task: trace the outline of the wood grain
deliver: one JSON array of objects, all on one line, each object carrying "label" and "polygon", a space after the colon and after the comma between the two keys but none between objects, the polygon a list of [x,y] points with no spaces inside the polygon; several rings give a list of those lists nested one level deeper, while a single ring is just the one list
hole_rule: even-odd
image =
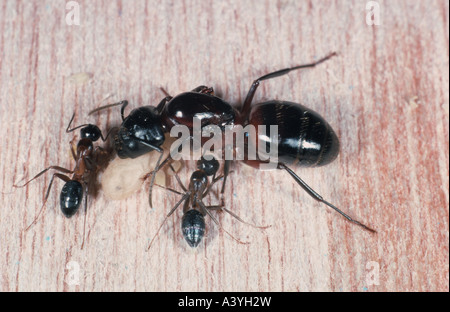
[{"label": "wood grain", "polygon": [[[414,291],[449,291],[449,1],[380,1],[381,25],[366,25],[366,1],[90,1],[79,1],[81,25],[67,25],[65,1],[0,1],[0,173],[1,206],[0,213],[0,291]],[[50,174],[22,189],[12,189],[12,183],[31,177],[49,165],[74,166],[68,150],[73,135],[64,132],[72,113],[76,113],[75,123],[94,122],[106,129],[120,123],[119,110],[110,110],[92,118],[87,112],[102,104],[128,98],[132,107],[157,103],[162,99],[161,86],[174,95],[203,84],[214,86],[217,93],[234,105],[240,105],[253,79],[273,70],[309,62],[331,51],[339,51],[339,56],[318,67],[264,82],[255,97],[255,102],[276,98],[302,103],[324,116],[337,132],[341,142],[341,154],[335,162],[325,167],[313,169],[296,169],[297,173],[325,198],[358,219],[377,229],[378,235],[372,235],[349,223],[322,204],[315,202],[283,172],[258,172],[239,164],[235,165],[226,194],[228,207],[250,223],[273,225],[263,232],[222,214],[219,219],[223,227],[250,245],[238,245],[208,219],[208,238],[194,251],[184,243],[180,231],[181,211],[168,220],[150,252],[145,252],[147,244],[178,197],[162,190],[155,191],[155,209],[150,209],[147,202],[148,186],[123,201],[108,201],[101,192],[89,201],[86,247],[80,250],[84,212],[66,220],[58,209],[60,181],[54,184],[45,214],[28,232],[22,232],[40,209]],[[194,168],[191,163],[179,174],[185,182]],[[76,73],[89,73],[88,81],[73,78]]]}]

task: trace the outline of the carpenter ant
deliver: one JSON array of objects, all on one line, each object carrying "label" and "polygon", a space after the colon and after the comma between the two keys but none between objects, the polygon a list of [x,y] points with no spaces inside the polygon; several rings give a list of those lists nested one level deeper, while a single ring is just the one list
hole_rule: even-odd
[{"label": "carpenter ant", "polygon": [[[52,169],[61,172],[53,174],[47,189],[43,204],[40,210],[31,224],[24,230],[26,231],[37,222],[38,218],[44,209],[55,177],[56,177],[66,182],[63,187],[60,194],[60,209],[65,217],[70,218],[77,212],[84,197],[85,214],[83,232],[83,242],[81,248],[84,247],[87,204],[88,190],[88,184],[91,173],[95,172],[98,167],[99,150],[104,151],[100,146],[94,148],[93,143],[100,138],[105,141],[113,129],[108,132],[107,136],[103,137],[101,130],[95,125],[91,124],[84,124],[70,129],[75,113],[71,119],[66,129],[66,134],[80,128],[81,139],[78,141],[76,154],[71,143],[71,152],[76,163],[74,169],[70,170],[59,166],[51,166],[43,170],[30,180],[22,185],[12,185],[17,188],[22,188],[48,171]],[[65,174],[73,174],[71,178]]]},{"label": "carpenter ant", "polygon": [[[228,126],[239,125],[243,126],[251,125],[258,129],[256,144],[260,141],[267,144],[276,143],[278,150],[278,160],[275,164],[277,169],[284,170],[314,199],[325,204],[339,213],[349,221],[362,227],[371,232],[375,231],[346,214],[335,206],[325,200],[310,187],[287,166],[293,164],[306,167],[322,166],[331,163],[337,156],[339,152],[339,141],[334,131],[324,118],[317,113],[300,104],[284,101],[278,101],[274,100],[251,105],[256,91],[262,81],[285,75],[294,70],[314,67],[338,54],[334,52],[315,62],[275,71],[260,77],[253,82],[239,111],[219,97],[215,96],[212,87],[200,86],[189,92],[182,93],[174,97],[167,95],[156,107],[145,106],[132,110],[128,116],[124,118],[124,109],[128,105],[127,101],[111,104],[95,109],[90,113],[121,104],[122,125],[115,139],[115,148],[120,158],[134,158],[154,150],[161,153],[153,175],[151,186],[153,185],[154,175],[160,166],[162,154],[161,146],[164,141],[164,133],[169,131],[174,125],[186,125],[190,130],[192,135],[194,117],[201,117],[201,126],[214,125],[224,128]],[[275,142],[264,133],[259,133],[259,126],[263,126],[267,129],[272,125],[278,126],[278,135]],[[243,159],[244,163],[256,168],[268,161],[261,160],[263,154],[258,154],[258,159]],[[226,159],[224,167],[224,180],[222,186],[223,194],[231,160]],[[251,143],[255,146],[255,142],[246,141],[247,145]],[[151,207],[151,194],[149,200]]]},{"label": "carpenter ant", "polygon": [[[183,235],[190,247],[197,247],[201,241],[205,233],[205,224],[204,215],[210,216],[214,223],[218,225],[221,229],[238,243],[247,244],[234,237],[222,227],[216,218],[211,214],[211,210],[216,210],[225,211],[243,223],[263,229],[269,226],[258,226],[246,222],[225,207],[224,208],[223,199],[221,205],[208,206],[204,204],[203,200],[207,194],[211,191],[212,186],[224,176],[215,177],[220,165],[218,161],[211,155],[206,158],[204,157],[197,161],[197,170],[193,172],[190,178],[190,182],[188,188],[184,186],[176,172],[170,163],[169,165],[175,176],[180,186],[183,190],[183,193],[167,187],[163,187],[168,190],[177,194],[182,195],[182,197],[167,215],[146,250],[150,249],[154,240],[167,219],[171,216],[180,205],[184,202],[183,211],[183,215],[181,225]],[[208,177],[213,177],[210,184]]]}]

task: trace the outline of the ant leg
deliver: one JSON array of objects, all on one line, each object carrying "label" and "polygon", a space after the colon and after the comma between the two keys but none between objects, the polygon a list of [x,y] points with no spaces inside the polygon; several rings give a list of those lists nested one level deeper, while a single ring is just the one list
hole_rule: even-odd
[{"label": "ant leg", "polygon": [[170,211],[165,218],[158,229],[157,233],[154,236],[149,244],[148,248],[147,246],[147,251],[149,251],[151,247],[153,242],[159,233],[162,227],[167,220],[174,212],[179,206],[180,204],[189,198],[190,194],[191,193],[186,193],[179,201]]},{"label": "ant leg", "polygon": [[201,85],[192,90],[191,92],[197,92],[202,94],[213,95],[214,95],[214,91],[212,87],[208,87],[203,85]]},{"label": "ant leg", "polygon": [[177,173],[173,167],[172,164],[169,164],[169,166],[173,172],[179,184],[185,193],[188,192],[187,188],[185,187]]},{"label": "ant leg", "polygon": [[164,94],[166,97],[174,98],[162,87],[160,87],[160,89]]},{"label": "ant leg", "polygon": [[85,190],[84,207],[85,212],[83,224],[83,238],[82,242],[81,249],[83,249],[85,241],[86,223],[87,215],[87,211],[88,193],[88,188],[86,183],[85,185]]},{"label": "ant leg", "polygon": [[207,206],[208,209],[213,210],[222,210],[226,212],[235,218],[239,221],[243,223],[256,228],[265,229],[271,227],[271,225],[261,226],[247,222],[242,219],[237,215],[231,211],[227,209],[224,205],[223,200],[221,205]]},{"label": "ant leg", "polygon": [[234,240],[239,243],[242,244],[249,244],[249,242],[244,242],[234,237],[232,234],[225,230],[215,217],[211,214],[207,207],[205,206],[201,200],[196,200],[196,202],[202,209],[206,214],[208,214],[213,221],[217,226]]},{"label": "ant leg", "polygon": [[73,138],[69,143],[72,156],[75,161],[76,161],[77,158],[76,153],[73,147],[73,143],[75,138]]},{"label": "ant leg", "polygon": [[237,215],[231,211],[226,208],[227,207],[222,207],[222,210],[226,211],[228,213],[232,216],[236,218],[239,221],[243,223],[251,226],[256,228],[265,229],[271,227],[271,225],[258,225],[247,222],[242,219]]},{"label": "ant leg", "polygon": [[297,183],[312,197],[316,200],[325,204],[335,210],[349,221],[355,224],[360,226],[366,230],[367,230],[373,233],[376,233],[376,231],[370,228],[356,220],[355,220],[348,215],[346,214],[335,206],[328,202],[323,199],[322,196],[317,193],[310,187],[298,176],[289,168],[284,164],[282,163],[278,163],[278,169],[282,169],[286,170]]},{"label": "ant leg", "polygon": [[55,172],[52,176],[52,177],[48,186],[46,194],[44,200],[43,204],[40,210],[33,221],[25,230],[26,231],[28,231],[30,227],[36,223],[39,217],[43,211],[45,207],[45,205],[49,196],[50,191],[55,177],[57,177],[61,179],[66,182],[70,181],[71,179],[67,176],[62,174],[56,173]]},{"label": "ant leg", "polygon": [[[243,223],[251,226],[257,228],[265,229],[266,228],[271,227],[271,225],[265,226],[260,226],[249,223],[245,221],[235,214],[226,208],[225,206],[223,196],[221,200],[222,201],[221,205],[207,206],[207,208],[213,210],[217,209],[218,210],[222,210],[228,213],[232,216],[236,218],[238,220]],[[218,181],[223,178],[225,178],[225,175],[221,175],[220,177],[214,178],[204,193],[203,192],[202,198],[206,197],[206,196],[209,192],[214,184]]]},{"label": "ant leg", "polygon": [[171,188],[157,184],[155,182],[154,186],[157,186],[165,189],[172,192],[177,194],[179,195],[183,195],[186,193],[182,193]]},{"label": "ant leg", "polygon": [[114,130],[118,130],[120,128],[118,127],[112,127],[108,132],[106,136],[104,138],[102,133],[100,130],[100,135],[103,142],[107,142],[106,141],[109,136]]},{"label": "ant leg", "polygon": [[161,148],[155,145],[149,143],[142,139],[136,137],[132,137],[136,140],[143,145],[144,145],[151,148],[156,151],[161,153],[164,151]]},{"label": "ant leg", "polygon": [[[166,165],[169,161],[173,160],[172,155],[175,155],[180,152],[180,149],[183,145],[187,139],[191,139],[192,137],[190,136],[184,140],[176,147],[172,149],[166,159],[159,165],[157,165],[153,171],[144,176],[144,180],[147,179],[150,173],[152,174],[152,179],[154,180],[155,175],[156,177],[156,172],[161,168]],[[151,183],[151,185],[149,191],[149,202],[151,209],[152,207],[152,187],[154,183]],[[187,190],[184,188],[183,186],[184,190]]]},{"label": "ant leg", "polygon": [[[169,165],[175,176],[178,182],[182,189],[183,189],[184,193],[179,192],[171,188],[164,186],[159,185],[157,184],[153,184],[150,189],[150,199],[153,185],[155,185],[161,187],[178,194],[182,195],[188,192],[187,188],[184,185],[179,177],[177,173],[171,164],[169,164]],[[144,179],[148,178],[148,177],[150,173],[144,177]],[[154,172],[155,171],[152,171],[152,177]],[[160,169],[162,166],[161,164]],[[167,161],[167,158],[166,159]]]},{"label": "ant leg", "polygon": [[286,74],[294,70],[305,68],[315,67],[317,65],[337,55],[337,52],[333,52],[328,55],[313,63],[301,65],[289,68],[282,69],[265,75],[260,77],[253,82],[248,92],[241,110],[241,115],[244,119],[244,121],[247,121],[249,116],[251,104],[255,93],[261,81],[281,76]]},{"label": "ant leg", "polygon": [[223,178],[224,178],[221,191],[221,194],[223,194],[225,189],[225,185],[227,180],[227,176],[229,175],[230,169],[231,160],[225,160],[224,165],[224,167],[223,172],[224,170]]},{"label": "ant leg", "polygon": [[52,169],[57,170],[64,173],[69,174],[73,173],[73,171],[68,169],[57,166],[51,166],[43,170],[30,180],[25,183],[26,184],[20,185],[13,184],[13,187],[18,188],[22,188],[29,184],[31,182],[36,179],[47,171]]},{"label": "ant leg", "polygon": [[[159,166],[158,170],[162,168],[168,163],[173,160],[171,156],[175,149],[173,149],[169,154],[164,161],[163,160]],[[151,175],[149,174],[153,174],[154,171],[150,171],[150,172],[146,174],[143,178],[143,180],[145,180]],[[178,148],[182,145],[180,144],[177,148]]]},{"label": "ant leg", "polygon": [[[172,159],[169,153],[169,156],[160,164],[158,168],[154,167],[156,168],[152,171],[146,174],[143,178],[143,180],[145,180],[151,175],[153,179],[153,176],[156,176],[157,171],[163,167],[166,163]],[[153,184],[151,184],[149,190],[149,202],[151,209],[152,207],[152,194]],[[155,185],[157,185],[156,183]]]},{"label": "ant leg", "polygon": [[[213,185],[220,180],[224,178],[226,178],[225,174],[221,175],[217,177],[215,177],[215,173],[212,180],[212,181],[209,185],[205,192],[203,193],[202,197],[206,197],[206,196],[210,191]],[[232,171],[231,171],[227,170],[227,174],[234,172]],[[222,201],[223,199],[223,190],[221,191],[222,195]]]},{"label": "ant leg", "polygon": [[210,192],[210,191],[213,185],[221,179],[224,178],[224,175],[220,175],[219,177],[214,177],[212,181],[209,185],[205,192],[202,194],[202,198],[207,196],[206,195]]},{"label": "ant leg", "polygon": [[149,204],[152,209],[152,194],[151,189],[152,191],[153,187],[155,180],[157,171],[159,171],[160,167],[159,168],[161,159],[163,157],[164,153],[162,149],[160,149],[160,157],[159,157],[157,162],[155,166],[155,170],[153,171],[150,184],[149,197]]},{"label": "ant leg", "polygon": [[165,106],[167,102],[169,102],[173,97],[169,95],[168,95],[165,90],[161,88],[163,91],[164,92],[167,94],[166,97],[162,100],[161,101],[157,106],[156,109],[158,113],[161,113]]},{"label": "ant leg", "polygon": [[160,89],[164,94],[166,97],[157,105],[156,109],[160,114],[165,106],[165,104],[173,98],[163,87],[160,87]]},{"label": "ant leg", "polygon": [[97,108],[91,111],[90,111],[88,115],[90,115],[101,110],[116,106],[121,105],[121,116],[123,121],[124,119],[124,110],[127,105],[128,105],[128,101],[126,100],[124,100],[119,102],[105,105]]}]

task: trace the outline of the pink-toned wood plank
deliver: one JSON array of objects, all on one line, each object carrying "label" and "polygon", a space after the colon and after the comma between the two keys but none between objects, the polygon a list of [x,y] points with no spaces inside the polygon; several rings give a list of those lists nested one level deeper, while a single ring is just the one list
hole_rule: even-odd
[{"label": "pink-toned wood plank", "polygon": [[[0,291],[120,291],[129,290],[176,291],[448,291],[449,279],[449,156],[449,30],[448,1],[379,1],[381,18],[378,26],[366,25],[366,1],[79,1],[80,25],[67,25],[65,2],[16,1],[0,0],[0,185],[2,204],[0,211]],[[64,131],[72,113],[76,113],[76,123],[98,123],[103,130],[120,123],[119,110],[111,110],[92,118],[87,112],[102,104],[127,98],[133,107],[157,104],[163,96],[160,86],[174,95],[202,84],[213,86],[218,94],[235,105],[241,104],[253,79],[270,71],[312,61],[331,51],[339,51],[339,56],[318,67],[264,82],[255,97],[255,102],[274,98],[303,103],[324,116],[335,129],[341,141],[341,154],[332,165],[314,169],[296,169],[297,173],[325,198],[356,218],[377,229],[378,235],[372,235],[349,223],[325,206],[314,201],[283,172],[258,172],[239,164],[234,167],[226,193],[228,207],[250,223],[273,225],[262,231],[243,224],[226,215],[218,216],[222,225],[235,236],[252,244],[240,245],[221,232],[211,220],[207,221],[208,238],[194,251],[183,242],[180,230],[181,211],[169,219],[149,253],[145,251],[149,241],[178,197],[162,190],[155,191],[153,210],[147,205],[148,186],[124,201],[108,201],[101,192],[89,201],[86,247],[81,251],[83,212],[66,220],[57,208],[62,182],[55,183],[45,214],[28,232],[22,232],[40,208],[50,174],[22,189],[12,189],[13,182],[30,177],[49,165],[73,166],[69,151],[69,142],[74,136]],[[85,83],[72,79],[75,73],[89,73],[91,78]],[[179,174],[186,183],[194,166],[189,164]]]}]

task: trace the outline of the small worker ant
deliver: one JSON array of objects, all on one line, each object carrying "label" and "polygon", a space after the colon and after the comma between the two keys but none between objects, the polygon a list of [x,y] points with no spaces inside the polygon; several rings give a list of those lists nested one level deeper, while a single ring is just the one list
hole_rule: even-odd
[{"label": "small worker ant", "polygon": [[[44,209],[55,177],[56,177],[66,182],[63,187],[60,194],[60,208],[64,216],[68,218],[72,217],[78,210],[84,196],[85,215],[83,229],[83,240],[81,250],[84,247],[87,204],[87,200],[89,188],[88,186],[92,174],[98,170],[100,161],[99,157],[100,155],[99,151],[106,152],[103,148],[99,146],[94,147],[93,143],[100,139],[105,142],[111,132],[114,128],[113,127],[104,138],[100,129],[95,125],[91,124],[85,124],[69,129],[75,116],[74,113],[66,129],[66,133],[70,133],[77,129],[81,128],[80,132],[81,138],[78,142],[77,147],[75,152],[71,143],[71,152],[75,162],[75,168],[71,170],[58,166],[50,166],[39,173],[31,179],[22,185],[12,184],[16,188],[22,188],[48,171],[52,169],[61,172],[53,174],[47,189],[43,204],[40,210],[31,224],[24,231],[28,231],[37,221]],[[66,175],[72,173],[72,178]]]},{"label": "small worker ant", "polygon": [[[182,197],[170,211],[165,218],[149,245],[147,251],[151,248],[153,242],[166,221],[184,201],[183,214],[181,225],[183,235],[190,247],[197,247],[201,241],[206,231],[204,216],[208,215],[216,225],[237,242],[243,244],[248,244],[248,242],[243,242],[236,238],[223,228],[215,217],[211,214],[211,210],[218,210],[227,212],[238,220],[254,227],[264,229],[271,226],[258,226],[246,222],[225,207],[222,198],[222,204],[218,205],[212,205],[206,206],[203,200],[210,191],[213,185],[224,177],[223,175],[216,177],[216,174],[220,166],[218,161],[211,155],[197,160],[197,170],[193,172],[190,178],[190,182],[187,189],[170,163],[169,166],[174,173],[177,180],[183,191],[183,193],[167,187],[162,187],[177,194],[182,195]],[[207,177],[212,177],[210,183]]]}]

